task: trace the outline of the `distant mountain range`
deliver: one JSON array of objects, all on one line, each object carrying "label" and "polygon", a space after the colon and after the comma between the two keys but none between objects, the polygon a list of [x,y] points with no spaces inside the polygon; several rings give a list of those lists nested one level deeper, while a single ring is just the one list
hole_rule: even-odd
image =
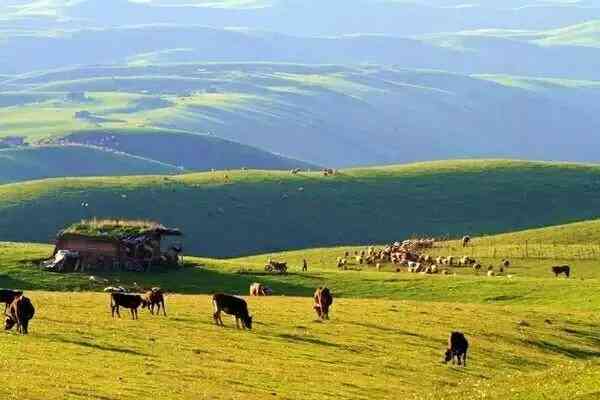
[{"label": "distant mountain range", "polygon": [[0,6],[0,21],[4,26],[34,29],[94,26],[119,26],[133,24],[171,23],[176,24],[197,24],[215,27],[238,26],[303,36],[336,35],[352,33],[373,33],[391,35],[411,35],[493,28],[500,29],[550,29],[600,18],[600,2],[596,0],[565,1],[511,0],[487,0],[483,2],[452,0],[419,0],[409,1],[387,0],[221,0],[154,0],[150,1],[106,0],[4,0]]},{"label": "distant mountain range", "polygon": [[[215,157],[215,152],[200,146],[204,141],[222,138],[321,166],[345,166],[383,164],[435,159],[486,157],[557,160],[598,161],[596,149],[600,142],[600,82],[491,75],[468,76],[438,71],[409,70],[382,66],[315,66],[288,64],[253,63],[191,64],[108,67],[85,67],[27,75],[0,83],[0,133],[24,137],[31,143],[59,143],[63,141],[105,146],[128,153],[194,170],[227,166],[266,167],[253,156],[254,161],[232,162],[239,156],[221,156],[222,162],[199,163],[194,160]],[[280,159],[270,167],[292,167],[294,163]],[[210,134],[198,137],[194,132]]]},{"label": "distant mountain range", "polygon": [[410,38],[376,35],[351,35],[331,37],[297,37],[268,32],[237,29],[218,29],[199,26],[165,25],[139,26],[47,32],[11,33],[0,44],[0,52],[3,56],[0,65],[0,74],[21,74],[25,72],[68,67],[77,65],[140,64],[203,62],[278,62],[312,64],[366,64],[395,65],[405,68],[434,69],[466,74],[488,73],[593,80],[600,80],[600,70],[596,67],[600,56],[600,20],[558,30],[546,31],[517,31],[489,30],[430,35]]},{"label": "distant mountain range", "polygon": [[[70,174],[114,175],[238,168],[278,169],[358,166],[452,158],[495,157],[596,162],[600,128],[600,0],[492,0],[483,4],[454,0],[66,0],[7,0],[0,4],[0,138],[15,137],[31,145],[28,149],[12,148],[0,152],[0,182]],[[90,158],[89,169],[70,169],[68,160]]]}]

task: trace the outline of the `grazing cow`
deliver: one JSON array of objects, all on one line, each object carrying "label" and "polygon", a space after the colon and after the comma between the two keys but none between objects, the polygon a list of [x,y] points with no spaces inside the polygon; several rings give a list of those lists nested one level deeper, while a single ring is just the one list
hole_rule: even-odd
[{"label": "grazing cow", "polygon": [[555,275],[557,278],[560,274],[564,273],[567,278],[571,277],[570,276],[570,266],[566,265],[561,265],[563,266],[554,266],[552,267],[552,271]]},{"label": "grazing cow", "polygon": [[138,308],[146,304],[144,300],[141,295],[136,294],[113,292],[115,293],[111,293],[111,313],[113,318],[115,317],[115,313],[120,319],[119,307],[129,308],[131,313],[132,319],[138,319]]},{"label": "grazing cow", "polygon": [[8,289],[0,289],[0,303],[5,303],[5,308],[4,312],[6,315],[6,312],[9,306],[15,299],[16,298],[22,295],[24,293],[21,291],[14,290]]},{"label": "grazing cow", "polygon": [[24,335],[28,333],[28,326],[29,322],[33,317],[35,313],[35,309],[28,297],[20,295],[14,299],[14,300],[9,307],[5,322],[5,330],[10,330],[16,324],[18,332]]},{"label": "grazing cow", "polygon": [[154,315],[155,307],[157,316],[160,312],[162,306],[163,314],[166,317],[166,310],[164,298],[164,294],[161,288],[156,287],[149,290],[151,291],[146,292],[143,298],[142,308],[146,308]]},{"label": "grazing cow", "polygon": [[443,362],[446,363],[450,361],[454,364],[456,360],[459,366],[461,365],[461,359],[462,361],[462,365],[466,366],[467,353],[469,344],[466,338],[462,332],[458,332],[454,331],[449,336],[448,343],[448,347],[445,353],[444,360]]},{"label": "grazing cow", "polygon": [[471,237],[467,235],[465,235],[462,239],[462,245],[463,247],[467,247],[471,241]]},{"label": "grazing cow", "polygon": [[327,287],[320,287],[315,291],[314,298],[314,308],[319,318],[324,320],[329,318],[329,309],[333,301],[333,297],[330,291]]},{"label": "grazing cow", "polygon": [[255,282],[250,285],[250,296],[268,296],[272,294],[272,290],[268,287],[260,283]]},{"label": "grazing cow", "polygon": [[236,326],[239,330],[239,321],[241,320],[243,328],[251,329],[252,325],[252,316],[249,315],[248,309],[246,301],[238,297],[221,293],[213,295],[212,299],[214,310],[213,318],[216,324],[223,326],[224,324],[221,318],[221,312],[234,316]]}]

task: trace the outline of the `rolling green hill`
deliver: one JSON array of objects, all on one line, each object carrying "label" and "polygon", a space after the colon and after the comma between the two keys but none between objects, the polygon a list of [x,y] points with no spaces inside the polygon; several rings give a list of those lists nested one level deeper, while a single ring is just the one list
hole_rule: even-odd
[{"label": "rolling green hill", "polygon": [[[317,173],[293,175],[287,172],[237,171],[204,173],[170,177],[57,179],[0,186],[0,237],[4,240],[50,242],[59,229],[83,217],[119,217],[157,220],[167,225],[181,228],[186,235],[185,244],[187,254],[227,257],[244,254],[347,244],[384,243],[414,234],[440,236],[499,232],[595,218],[600,214],[600,168],[592,165],[506,161],[458,161],[426,163],[393,167],[344,170],[331,178]],[[89,208],[81,208],[81,202],[89,203]]]},{"label": "rolling green hill", "polygon": [[56,146],[30,147],[0,150],[0,184],[12,182],[74,175],[79,176],[129,175],[154,174],[171,174],[180,172],[175,166],[123,153],[115,153],[97,148],[71,145],[72,146]]},{"label": "rolling green hill", "polygon": [[484,239],[492,240],[498,244],[522,244],[526,241],[534,243],[541,243],[567,245],[592,244],[600,244],[600,220],[590,220],[569,224],[536,229],[527,230],[492,236]]},{"label": "rolling green hill", "polygon": [[94,128],[71,131],[65,137],[43,138],[36,142],[36,146],[19,146],[0,149],[0,184],[4,183],[55,177],[76,176],[111,176],[161,174],[180,173],[185,170],[190,171],[204,171],[214,169],[232,169],[251,168],[284,170],[294,168],[312,168],[312,165],[261,150],[257,148],[206,135],[200,135],[170,129],[134,128],[95,129]]},{"label": "rolling green hill", "polygon": [[[397,163],[437,159],[488,157],[596,162],[599,158],[593,150],[600,142],[596,133],[600,128],[600,85],[596,82],[489,75],[467,76],[435,71],[407,70],[397,67],[276,64],[264,63],[192,64],[113,67],[85,67],[21,75],[0,86],[0,136],[17,135],[34,142],[50,138],[79,140],[86,132],[133,133],[158,129],[188,133],[202,132],[322,166],[347,166]],[[197,159],[192,155],[199,144],[181,140],[179,145],[165,146],[138,135],[121,139],[125,152],[192,169]],[[267,167],[257,163],[206,165],[210,168]],[[185,153],[182,161],[177,160],[177,150]],[[184,136],[192,140],[199,136]]]}]

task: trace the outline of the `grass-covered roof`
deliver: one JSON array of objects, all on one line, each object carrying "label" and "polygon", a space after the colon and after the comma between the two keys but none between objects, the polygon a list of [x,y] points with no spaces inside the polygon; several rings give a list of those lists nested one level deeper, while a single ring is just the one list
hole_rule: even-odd
[{"label": "grass-covered roof", "polygon": [[168,230],[164,226],[154,221],[138,220],[102,219],[93,219],[89,220],[83,220],[68,227],[61,234],[75,234],[94,237],[93,236],[113,238],[125,238],[123,237],[142,235],[154,231],[164,232]]}]

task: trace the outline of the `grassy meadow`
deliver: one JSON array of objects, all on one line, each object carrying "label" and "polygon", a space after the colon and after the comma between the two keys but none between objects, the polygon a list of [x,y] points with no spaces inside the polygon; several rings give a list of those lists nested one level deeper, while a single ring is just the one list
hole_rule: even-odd
[{"label": "grassy meadow", "polygon": [[[145,311],[138,321],[131,321],[125,313],[121,320],[112,320],[108,308],[108,297],[103,294],[30,292],[38,307],[38,316],[32,323],[29,337],[19,337],[13,333],[0,335],[0,350],[5,371],[5,380],[0,392],[6,399],[133,399],[158,395],[174,399],[304,398],[309,399],[405,398],[414,399],[458,398],[529,399],[560,398],[594,398],[599,377],[598,320],[588,311],[543,308],[516,310],[501,306],[381,300],[336,299],[331,314],[331,320],[323,323],[315,320],[311,298],[290,297],[252,298],[248,303],[256,321],[252,332],[237,331],[227,317],[224,329],[212,324],[210,297],[202,295],[172,295],[167,298],[169,317],[152,317]],[[462,329],[471,339],[471,356],[465,369],[440,364],[448,332],[452,329]],[[7,368],[17,362],[20,368]]]},{"label": "grassy meadow", "polygon": [[[321,398],[496,399],[598,399],[598,382],[600,376],[600,321],[596,313],[600,304],[600,259],[581,259],[567,250],[561,259],[529,257],[513,260],[507,276],[495,277],[474,274],[469,268],[453,268],[450,276],[411,274],[385,266],[380,273],[372,267],[353,265],[346,272],[335,268],[335,257],[361,247],[321,248],[232,259],[187,258],[183,268],[146,274],[97,274],[92,282],[87,274],[42,273],[35,265],[52,252],[52,246],[17,243],[0,244],[0,286],[25,288],[38,310],[27,338],[12,333],[0,334],[0,349],[6,377],[0,393],[6,399],[131,399],[159,395],[174,399]],[[167,290],[167,317],[156,317],[143,310],[138,321],[131,321],[126,311],[121,319],[111,320],[108,295],[97,292],[110,283],[136,288],[160,285]],[[221,291],[247,296],[248,285],[256,280],[274,288],[274,297],[247,298],[255,322],[252,331],[237,331],[229,317],[224,328],[212,325],[210,294]],[[484,255],[491,240],[501,252],[504,246],[522,246],[519,241],[550,235],[566,249],[582,234],[582,223],[476,239],[467,252]],[[468,336],[471,346],[467,369],[440,363],[449,331],[461,330]],[[321,284],[331,287],[335,297],[330,321],[318,322],[312,308],[312,291]],[[268,256],[289,262],[290,274],[266,274],[262,268]],[[554,278],[548,267],[565,261],[573,267],[573,278]],[[454,242],[446,242],[431,250],[430,254],[465,254]],[[310,263],[308,273],[299,270],[303,257]],[[600,223],[592,221],[583,224],[591,232]],[[502,254],[484,261],[497,265]],[[17,362],[20,368],[7,368]]]}]

